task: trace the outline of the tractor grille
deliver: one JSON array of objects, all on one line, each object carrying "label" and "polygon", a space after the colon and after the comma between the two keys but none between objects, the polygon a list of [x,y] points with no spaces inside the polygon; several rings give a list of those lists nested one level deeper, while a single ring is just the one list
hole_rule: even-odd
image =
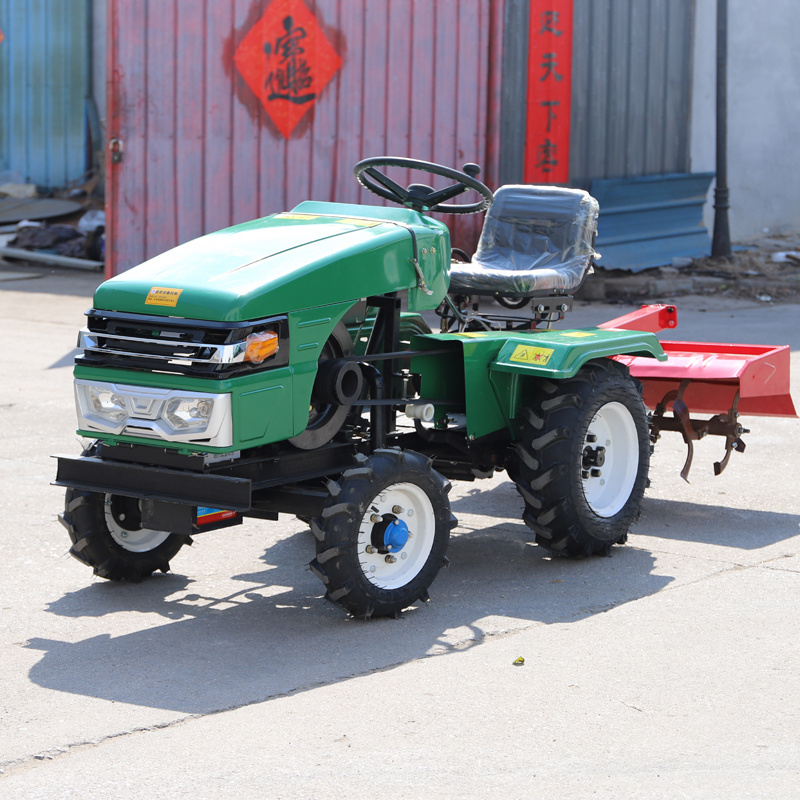
[{"label": "tractor grille", "polygon": [[[282,316],[241,323],[230,323],[125,314],[92,309],[87,312],[88,324],[79,334],[78,347],[82,352],[76,359],[76,364],[108,367],[151,372],[155,371],[194,376],[223,378],[286,365],[289,357],[287,317]],[[278,351],[260,365],[244,361],[247,336],[272,330],[279,335]]]}]

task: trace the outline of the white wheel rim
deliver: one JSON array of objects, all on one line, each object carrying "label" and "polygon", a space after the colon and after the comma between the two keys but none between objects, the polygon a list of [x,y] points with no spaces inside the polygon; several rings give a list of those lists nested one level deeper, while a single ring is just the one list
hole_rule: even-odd
[{"label": "white wheel rim", "polygon": [[115,542],[128,551],[140,553],[149,551],[154,549],[164,542],[170,535],[170,531],[160,531],[144,528],[125,528],[121,521],[115,517],[112,508],[112,494],[105,494],[104,511],[105,521],[109,532]]},{"label": "white wheel rim", "polygon": [[[388,487],[373,499],[361,521],[358,538],[359,563],[366,578],[378,588],[389,590],[404,587],[417,576],[423,568],[431,552],[435,536],[435,519],[433,507],[426,493],[414,483],[398,483]],[[409,527],[409,539],[403,548],[391,554],[371,553],[366,549],[372,547],[373,514],[381,517],[388,514],[395,516]]]},{"label": "white wheel rim", "polygon": [[604,464],[596,468],[583,469],[582,482],[585,499],[591,510],[600,517],[612,517],[624,507],[630,496],[637,478],[639,463],[639,444],[637,428],[629,409],[620,402],[610,402],[600,408],[588,426],[584,448],[604,448]]}]

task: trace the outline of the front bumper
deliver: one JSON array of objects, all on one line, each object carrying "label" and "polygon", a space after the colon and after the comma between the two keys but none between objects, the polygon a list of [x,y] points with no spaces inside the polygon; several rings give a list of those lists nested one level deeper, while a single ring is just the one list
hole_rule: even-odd
[{"label": "front bumper", "polygon": [[248,511],[251,507],[252,483],[250,479],[218,475],[197,473],[161,467],[149,466],[106,460],[90,456],[74,457],[57,455],[58,469],[54,485],[86,491],[114,494],[194,507],[210,507],[241,512]]}]

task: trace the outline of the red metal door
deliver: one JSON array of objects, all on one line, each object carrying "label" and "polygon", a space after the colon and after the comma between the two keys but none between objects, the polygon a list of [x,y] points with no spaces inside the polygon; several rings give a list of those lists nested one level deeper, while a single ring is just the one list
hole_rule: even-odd
[{"label": "red metal door", "polygon": [[[352,175],[352,166],[361,158],[376,155],[406,156],[457,166],[472,160],[484,166],[483,180],[496,189],[499,61],[502,38],[502,0],[157,0],[110,0],[108,43],[108,272],[110,276],[202,233],[289,208],[306,198],[369,203],[381,201],[360,189]],[[483,216],[450,217],[454,244],[469,249],[475,245]],[[309,102],[308,108],[277,116],[270,104],[283,96],[284,103]],[[264,54],[262,73],[248,74],[242,64],[255,63]],[[322,80],[323,61],[329,74]]]}]

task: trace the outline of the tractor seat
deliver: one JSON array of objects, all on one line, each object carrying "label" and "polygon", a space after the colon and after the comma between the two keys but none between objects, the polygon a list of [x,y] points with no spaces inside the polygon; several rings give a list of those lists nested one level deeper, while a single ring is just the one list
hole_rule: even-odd
[{"label": "tractor seat", "polygon": [[571,293],[577,290],[590,270],[595,257],[599,257],[593,249],[599,209],[597,201],[585,191],[558,187],[523,185],[506,185],[496,191],[493,203],[486,214],[476,253],[469,263],[452,262],[450,270],[450,292],[468,294],[525,297]]}]

